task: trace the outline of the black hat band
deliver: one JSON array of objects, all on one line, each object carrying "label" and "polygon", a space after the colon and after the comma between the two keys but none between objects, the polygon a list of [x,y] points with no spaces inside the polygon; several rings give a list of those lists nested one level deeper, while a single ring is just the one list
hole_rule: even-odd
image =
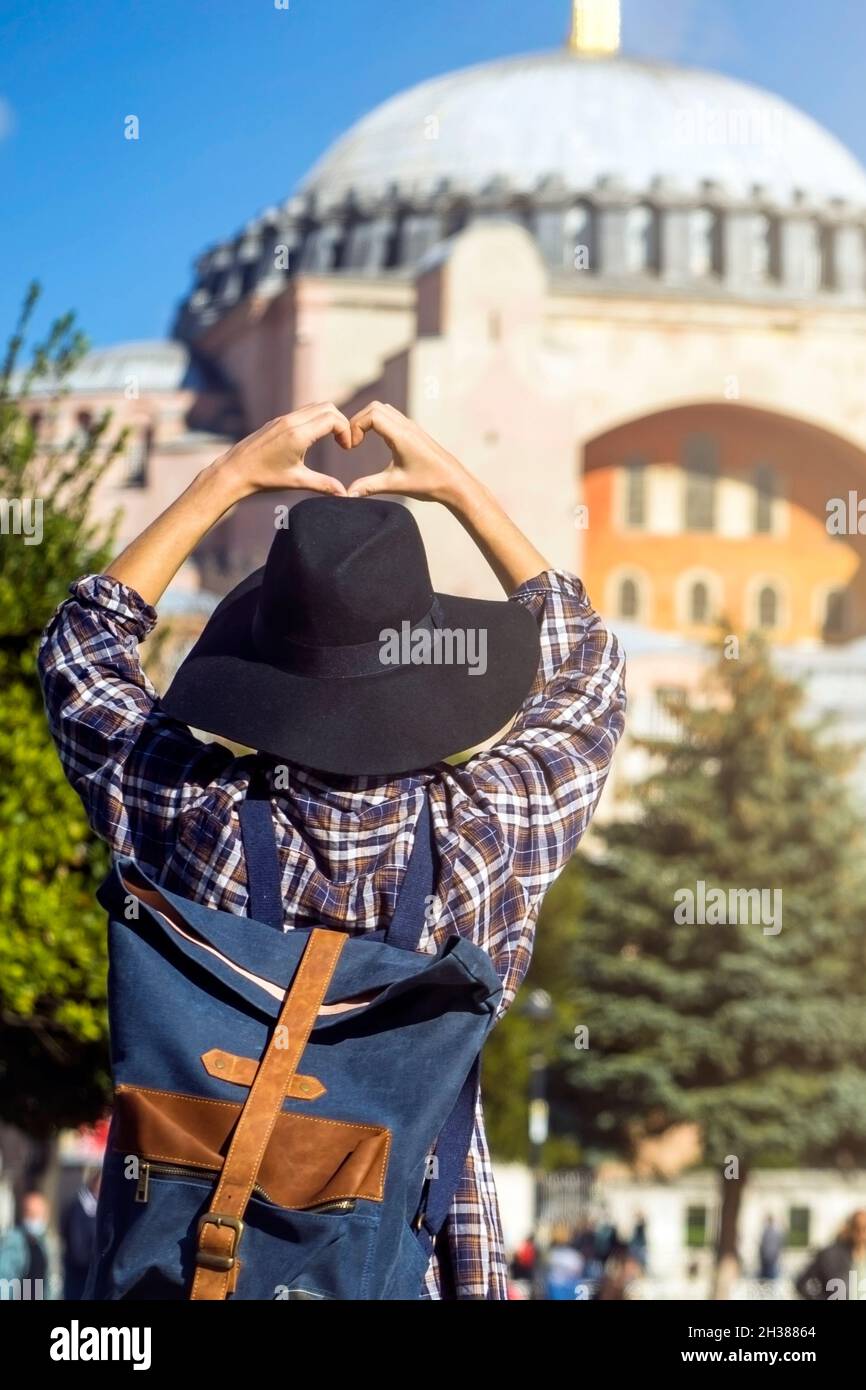
[{"label": "black hat band", "polygon": [[[382,639],[360,644],[333,646],[313,646],[297,642],[268,628],[260,609],[256,608],[252,623],[252,637],[255,648],[264,660],[290,673],[302,676],[344,679],[380,674],[396,668],[382,659]],[[424,631],[432,633],[442,626],[444,616],[438,599],[435,595],[430,610],[411,629],[411,636]]]}]

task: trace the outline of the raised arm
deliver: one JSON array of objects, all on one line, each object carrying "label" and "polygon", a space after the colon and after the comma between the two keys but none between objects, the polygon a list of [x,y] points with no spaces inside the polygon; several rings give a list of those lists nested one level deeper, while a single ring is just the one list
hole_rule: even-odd
[{"label": "raised arm", "polygon": [[133,854],[147,865],[159,865],[176,830],[178,813],[192,804],[202,788],[223,771],[233,755],[221,744],[205,744],[159,711],[157,695],[142,668],[138,647],[157,621],[155,607],[172,577],[205,534],[231,506],[257,490],[294,488],[335,493],[345,491],[338,481],[308,469],[303,461],[306,450],[315,440],[333,432],[345,448],[351,443],[348,421],[332,404],[309,407],[268,424],[204,469],[185,492],[115,559],[104,574],[83,576],[71,584],[71,596],[57,611],[44,632],[39,653],[39,670],[48,721],[67,778],[81,798],[92,827],[118,854]]},{"label": "raised arm", "polygon": [[[624,657],[617,641],[594,610],[578,576],[551,568],[486,488],[423,431],[392,408],[375,403],[351,419],[353,434],[372,430],[383,437],[393,451],[388,467],[349,486],[349,494],[398,493],[447,505],[477,543],[513,602],[523,603],[539,625],[540,660],[535,682],[509,729],[495,744],[443,773],[453,809],[478,862],[485,862],[490,880],[519,886],[522,903],[513,905],[507,928],[492,930],[489,915],[473,913],[465,929],[491,956],[505,983],[501,1011],[509,1006],[530,961],[536,911],[545,893],[573,853],[597,805],[625,719]],[[495,818],[498,839],[493,847],[478,809]],[[472,841],[482,825],[483,842]]]},{"label": "raised arm", "polygon": [[279,489],[301,489],[341,495],[346,491],[337,479],[309,469],[303,460],[312,443],[332,433],[344,448],[352,447],[349,421],[331,403],[310,406],[269,422],[201,471],[182,495],[152,523],[111,563],[106,573],[137,592],[149,604],[155,606],[180,567],[217,521],[234,505],[257,491]]}]

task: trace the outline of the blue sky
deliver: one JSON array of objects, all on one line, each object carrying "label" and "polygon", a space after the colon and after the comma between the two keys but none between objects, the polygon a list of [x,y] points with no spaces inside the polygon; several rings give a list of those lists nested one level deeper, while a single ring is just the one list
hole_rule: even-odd
[{"label": "blue sky", "polygon": [[[189,285],[192,259],[210,243],[233,233],[258,210],[287,196],[320,152],[354,120],[387,96],[428,76],[485,59],[558,46],[568,26],[570,0],[446,0],[414,5],[404,0],[289,0],[286,11],[270,0],[88,0],[82,5],[16,0],[13,13],[0,17],[0,336],[5,341],[26,282],[36,276],[45,288],[42,319],[71,307],[95,344],[164,335],[177,300]],[[624,0],[625,50],[713,67],[778,91],[832,129],[866,162],[862,58],[866,46],[866,5],[857,0]],[[123,139],[123,118],[132,113],[140,118],[141,140]]]}]

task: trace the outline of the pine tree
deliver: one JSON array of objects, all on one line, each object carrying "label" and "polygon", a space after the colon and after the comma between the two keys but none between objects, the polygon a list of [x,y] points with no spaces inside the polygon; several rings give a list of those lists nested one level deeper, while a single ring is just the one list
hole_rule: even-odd
[{"label": "pine tree", "polygon": [[87,347],[70,314],[55,322],[25,368],[19,366],[39,291],[32,285],[0,369],[0,498],[4,502],[0,540],[0,1058],[0,1118],[34,1135],[49,1135],[58,1127],[93,1119],[103,1108],[108,1089],[104,917],[93,897],[108,868],[107,854],[89,832],[80,802],[64,778],[46,724],[36,666],[40,633],[74,577],[105,567],[112,528],[90,521],[92,491],[124,440],[107,445],[108,416],[95,422],[88,438],[68,447],[41,448],[24,404],[37,383],[49,384],[49,402],[62,394],[66,378]]},{"label": "pine tree", "polygon": [[[580,1136],[591,1151],[632,1154],[642,1137],[661,1134],[679,1122],[699,1124],[706,1158],[720,1174],[719,1289],[726,1287],[736,1260],[738,1211],[747,1174],[759,1164],[847,1165],[866,1162],[866,875],[864,871],[864,826],[849,783],[859,755],[833,742],[827,727],[805,721],[803,690],[777,673],[764,646],[750,640],[737,660],[719,656],[704,699],[670,706],[682,730],[677,741],[638,741],[652,760],[627,813],[599,828],[605,852],[586,868],[586,911],[571,965],[582,996],[581,1020],[589,1026],[589,1047],[563,1061]],[[730,890],[767,890],[761,914],[757,899],[730,898]]]}]

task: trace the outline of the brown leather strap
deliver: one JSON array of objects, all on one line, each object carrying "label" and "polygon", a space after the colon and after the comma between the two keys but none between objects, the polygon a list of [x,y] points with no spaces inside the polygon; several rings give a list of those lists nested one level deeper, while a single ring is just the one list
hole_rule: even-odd
[{"label": "brown leather strap", "polygon": [[190,1300],[223,1300],[234,1290],[239,1268],[238,1247],[243,1231],[243,1217],[290,1080],[295,1073],[347,937],[342,932],[318,928],[313,930],[292,982],[287,991],[274,1033],[263,1053],[248,1096],[239,1117],[208,1212],[200,1218],[196,1254],[196,1271],[190,1295]]}]

